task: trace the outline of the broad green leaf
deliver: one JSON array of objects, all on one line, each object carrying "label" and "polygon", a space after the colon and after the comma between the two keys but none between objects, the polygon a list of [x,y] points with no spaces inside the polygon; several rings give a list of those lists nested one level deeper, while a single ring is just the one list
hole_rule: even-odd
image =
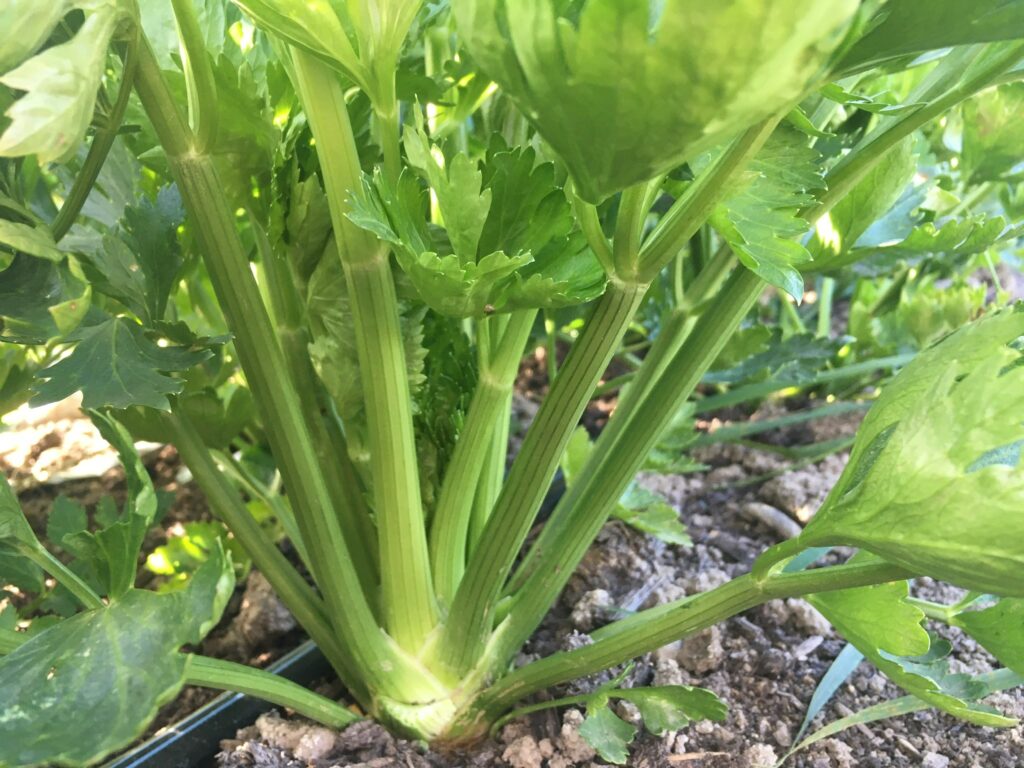
[{"label": "broad green leaf", "polygon": [[941,642],[933,642],[922,624],[924,613],[906,601],[908,594],[908,582],[893,583],[813,595],[805,598],[820,611],[838,631],[886,675],[906,691],[940,709],[979,725],[1000,726],[1013,725],[1013,721],[989,710],[970,703],[975,697],[970,689],[970,677],[966,675],[950,675],[944,658],[950,649]]},{"label": "broad green leaf", "polygon": [[0,29],[5,30],[0,42],[0,71],[5,71],[21,62],[27,57],[41,47],[61,19],[73,5],[69,0],[50,0],[42,4],[36,0],[6,0],[0,8]]},{"label": "broad green leaf", "polygon": [[1005,666],[1017,673],[1024,675],[1024,600],[1008,598],[1004,598],[995,605],[980,611],[969,611],[958,614],[954,623],[961,627]]},{"label": "broad green leaf", "polygon": [[798,0],[745,0],[716,5],[694,0],[592,0],[569,3],[552,0],[456,0],[451,4],[466,47],[485,72],[507,92],[569,167],[579,194],[594,203],[632,184],[650,179],[714,147],[725,139],[777,111],[787,109],[817,83],[859,4],[848,0],[830,3],[802,2]]},{"label": "broad green leaf", "polygon": [[999,313],[966,326],[916,357],[884,390],[862,424],[848,466],[821,509],[801,535],[806,546],[844,545],[861,547],[917,573],[943,579],[966,588],[1008,596],[1024,596],[1024,476],[1019,465],[1020,456],[1006,449],[1024,437],[1024,365],[1020,365],[1021,352],[1012,345],[1024,334],[1024,306]]},{"label": "broad green leaf", "polygon": [[1016,0],[972,0],[968,4],[958,0],[887,0],[866,32],[845,54],[836,69],[844,73],[864,70],[893,59],[952,46],[1012,39],[1024,36],[1024,7]]},{"label": "broad green leaf", "polygon": [[883,156],[879,163],[844,197],[831,210],[814,223],[814,234],[807,246],[814,259],[809,269],[813,271],[829,270],[848,265],[862,255],[853,251],[855,244],[871,225],[894,206],[915,174],[917,167],[917,156],[914,151],[914,137],[908,137]]},{"label": "broad green leaf", "polygon": [[728,712],[726,705],[711,691],[700,688],[678,685],[617,689],[611,695],[631,702],[637,706],[647,730],[656,735],[660,735],[683,728],[695,721],[708,720],[720,722],[726,719]]},{"label": "broad green leaf", "polygon": [[588,704],[586,717],[579,728],[579,733],[601,758],[613,764],[624,765],[629,757],[628,746],[636,736],[637,729],[617,716],[607,705],[607,698],[602,696],[596,701]]},{"label": "broad green leaf", "polygon": [[57,262],[64,258],[64,254],[58,250],[48,229],[27,224],[0,219],[0,244],[16,252],[20,252]]},{"label": "broad green leaf", "polygon": [[220,617],[234,584],[228,559],[221,554],[202,567],[183,591],[164,594],[133,590],[104,608],[84,612],[39,633],[0,660],[0,689],[5,693],[0,708],[0,764],[14,768],[45,765],[86,766],[131,742],[141,735],[161,705],[174,698],[184,683],[186,657],[177,652],[182,645],[199,642]]},{"label": "broad green leaf", "polygon": [[58,401],[80,390],[83,396],[83,407],[90,409],[104,407],[123,408],[138,405],[164,410],[170,409],[167,396],[182,392],[183,382],[170,376],[165,372],[185,370],[209,357],[209,351],[157,345],[146,336],[141,326],[125,318],[110,318],[95,326],[80,332],[80,341],[70,354],[39,373],[32,403],[41,404]]},{"label": "broad green leaf", "polygon": [[732,248],[743,263],[768,282],[784,290],[799,301],[803,295],[803,280],[798,269],[812,259],[805,247],[794,239],[807,231],[806,221],[797,215],[799,210],[814,202],[814,198],[808,191],[824,187],[817,151],[807,147],[805,137],[794,130],[777,130],[748,168],[745,184],[721,203],[711,217],[711,222]]},{"label": "broad green leaf", "polygon": [[0,156],[15,157],[33,154],[43,163],[69,160],[82,142],[93,115],[94,103],[104,72],[108,45],[124,13],[119,2],[75,3],[86,8],[86,18],[78,32],[67,42],[48,48],[0,77],[0,83],[25,93],[5,113],[12,121],[0,138]]},{"label": "broad green leaf", "polygon": [[970,180],[977,182],[996,180],[1024,161],[1021,154],[1021,148],[1024,144],[1024,128],[1020,116],[1024,111],[1024,83],[1017,82],[986,90],[963,105],[963,136],[962,155],[963,171]]}]

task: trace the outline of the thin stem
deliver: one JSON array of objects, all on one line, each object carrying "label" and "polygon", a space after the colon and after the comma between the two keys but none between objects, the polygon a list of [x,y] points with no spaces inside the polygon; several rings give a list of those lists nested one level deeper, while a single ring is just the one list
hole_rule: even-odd
[{"label": "thin stem", "polygon": [[575,217],[590,247],[607,273],[615,274],[615,262],[610,242],[604,233],[596,206],[583,200],[571,190],[567,193],[572,204]]},{"label": "thin stem", "polygon": [[475,663],[493,621],[494,605],[554,475],[564,450],[590,398],[646,292],[647,285],[626,283],[613,279],[597,304],[540,409],[513,464],[503,489],[457,591],[439,647],[444,663],[456,677]]},{"label": "thin stem", "polygon": [[184,68],[191,126],[196,134],[196,145],[199,152],[212,151],[216,138],[219,116],[219,106],[217,98],[217,89],[204,38],[192,0],[171,0],[179,37],[181,57]]},{"label": "thin stem", "polygon": [[[613,242],[613,257],[616,275],[625,280],[637,280],[637,256],[640,252],[640,244],[647,211],[644,207],[652,182],[633,185],[621,193]],[[661,183],[659,178],[653,184]]]},{"label": "thin stem", "polygon": [[674,641],[691,635],[770,600],[872,585],[906,579],[913,575],[899,567],[881,562],[831,567],[775,576],[761,583],[748,574],[713,590],[640,612],[605,627],[592,634],[593,643],[573,651],[557,653],[516,670],[482,694],[463,718],[462,723],[469,723],[482,714],[484,722],[504,711],[516,701],[535,692],[620,664]]},{"label": "thin stem", "polygon": [[71,570],[41,545],[24,548],[23,553],[26,557],[42,569],[64,587],[88,610],[103,608],[105,604],[98,594],[80,577]]},{"label": "thin stem", "polygon": [[67,234],[91,193],[123,122],[132,91],[139,55],[139,40],[137,29],[127,43],[123,64],[122,78],[117,96],[106,118],[104,125],[96,132],[83,165],[51,226],[54,241],[58,242]]},{"label": "thin stem", "polygon": [[438,611],[432,583],[426,530],[420,493],[419,473],[404,343],[389,255],[382,243],[347,219],[349,196],[360,187],[361,169],[343,88],[334,71],[316,57],[293,48],[295,84],[317,142],[317,149],[353,314],[355,335],[368,423],[373,494],[378,525],[382,597],[386,627],[402,648],[416,652],[437,624]]},{"label": "thin stem", "polygon": [[834,294],[836,283],[834,278],[826,276],[821,279],[820,293],[818,300],[818,306],[816,336],[819,338],[829,338],[831,334],[832,316]]},{"label": "thin stem", "polygon": [[[520,361],[537,313],[534,309],[513,313],[504,334],[486,364],[480,368],[479,378],[463,429],[447,467],[438,501],[435,521],[431,531],[431,556],[438,598],[447,605],[454,597],[465,570],[469,528],[475,497],[483,465],[481,458],[490,448],[500,418],[507,418],[506,404],[512,389]],[[481,340],[488,337],[485,332],[480,334]]]},{"label": "thin stem", "polygon": [[328,657],[344,684],[361,703],[367,704],[367,690],[360,671],[352,664],[349,654],[337,643],[323,602],[263,531],[238,494],[215,464],[213,456],[188,418],[175,407],[172,412],[161,417],[173,444],[204,495],[214,516],[223,522],[301,625]]},{"label": "thin stem", "polygon": [[911,597],[906,599],[907,603],[916,607],[922,611],[927,618],[950,625],[956,625],[956,616],[958,612],[955,607],[921,599]]},{"label": "thin stem", "polygon": [[565,707],[581,704],[585,704],[593,698],[592,694],[583,694],[544,701],[518,708],[512,711],[495,721],[490,728],[490,735],[495,736],[504,725],[512,721],[533,713],[550,709]]},{"label": "thin stem", "polygon": [[361,719],[358,715],[339,704],[283,677],[239,663],[189,653],[186,658],[185,684],[243,693],[293,710],[298,714],[333,728],[343,728]]},{"label": "thin stem", "polygon": [[714,307],[702,315],[680,350],[665,366],[664,373],[651,387],[649,393],[625,428],[613,418],[598,441],[592,457],[573,486],[558,504],[547,526],[531,549],[528,560],[534,568],[518,592],[509,619],[503,624],[492,662],[499,666],[527,639],[542,619],[657,440],[662,426],[668,423],[689,396],[763,289],[763,280],[744,268],[736,271],[727,283]]}]

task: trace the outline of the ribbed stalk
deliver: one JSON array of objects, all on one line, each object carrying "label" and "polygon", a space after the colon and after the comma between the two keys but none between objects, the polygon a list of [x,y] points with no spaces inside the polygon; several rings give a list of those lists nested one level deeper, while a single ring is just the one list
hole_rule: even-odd
[{"label": "ribbed stalk", "polygon": [[593,633],[593,643],[573,651],[557,653],[521,668],[502,679],[480,696],[460,717],[453,732],[472,731],[491,721],[519,700],[535,692],[621,664],[679,639],[684,638],[770,600],[879,584],[910,578],[912,574],[897,566],[884,563],[869,563],[818,569],[789,574],[779,574],[759,583],[749,573],[713,590],[650,609],[614,623]]},{"label": "ribbed stalk", "polygon": [[[515,596],[510,616],[502,625],[491,661],[501,666],[530,636],[558,595],[624,491],[657,441],[663,425],[667,424],[692,392],[763,289],[764,281],[744,268],[740,268],[730,278],[713,307],[703,314],[679,351],[666,366],[664,373],[653,385],[631,422],[635,426],[618,434],[612,428],[615,418],[598,441],[594,456],[552,514],[552,522],[566,517],[557,528],[558,536],[543,537],[533,546],[530,556],[535,568]],[[602,451],[602,443],[612,446],[612,450]]]},{"label": "ribbed stalk", "polygon": [[364,707],[369,701],[362,672],[353,665],[350,657],[336,641],[323,602],[267,536],[249,511],[236,491],[217,467],[211,454],[194,427],[185,415],[173,408],[172,413],[163,415],[162,419],[171,436],[172,442],[206,499],[213,515],[225,525],[297,620],[328,658],[346,687]]},{"label": "ribbed stalk", "polygon": [[564,450],[599,380],[642,300],[648,286],[612,279],[593,311],[528,432],[490,519],[486,525],[455,596],[438,650],[443,665],[457,678],[475,663],[493,621],[494,605],[554,475]]},{"label": "ribbed stalk", "polygon": [[523,351],[537,314],[534,309],[513,313],[499,342],[479,372],[479,378],[459,440],[446,469],[431,535],[431,551],[436,590],[442,603],[451,603],[465,570],[468,536],[474,503],[482,471],[488,467],[485,458],[492,449],[494,434],[499,431],[499,420],[508,418],[507,405]]},{"label": "ribbed stalk", "polygon": [[288,489],[304,543],[312,561],[314,575],[331,613],[331,621],[356,667],[363,671],[376,689],[411,696],[432,697],[437,690],[391,646],[389,638],[379,629],[361,586],[339,526],[323,476],[318,472],[318,460],[285,362],[254,278],[211,157],[195,152],[191,133],[165,82],[148,41],[142,47],[135,87],[156,131],[177,182],[220,305],[234,337],[235,348],[258,407],[271,447]]},{"label": "ribbed stalk", "polygon": [[343,89],[334,71],[316,57],[293,48],[295,83],[317,142],[317,149],[354,319],[355,334],[367,416],[374,503],[378,526],[383,609],[386,629],[404,649],[416,653],[437,623],[437,607],[433,592],[424,516],[422,507],[405,350],[388,250],[376,238],[348,221],[349,196],[361,188],[361,172]]},{"label": "ribbed stalk", "polygon": [[292,710],[299,714],[333,728],[343,728],[361,719],[359,716],[337,703],[285,678],[245,665],[225,660],[190,654],[186,658],[185,684],[243,693]]},{"label": "ribbed stalk", "polygon": [[86,582],[40,544],[36,546],[25,546],[20,553],[39,567],[73,595],[85,609],[90,610],[104,607],[105,603]]}]

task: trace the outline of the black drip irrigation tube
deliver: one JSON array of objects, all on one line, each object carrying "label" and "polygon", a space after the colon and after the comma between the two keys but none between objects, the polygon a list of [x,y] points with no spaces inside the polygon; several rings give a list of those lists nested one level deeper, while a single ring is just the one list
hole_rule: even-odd
[{"label": "black drip irrigation tube", "polygon": [[[105,764],[104,768],[205,768],[211,765],[220,748],[220,740],[233,737],[237,730],[251,724],[260,715],[274,708],[272,704],[250,696],[236,693],[225,693],[190,714],[183,719],[167,726],[143,744]],[[333,674],[330,666],[321,652],[312,641],[307,641],[267,667],[268,671],[305,686],[327,675]]]}]

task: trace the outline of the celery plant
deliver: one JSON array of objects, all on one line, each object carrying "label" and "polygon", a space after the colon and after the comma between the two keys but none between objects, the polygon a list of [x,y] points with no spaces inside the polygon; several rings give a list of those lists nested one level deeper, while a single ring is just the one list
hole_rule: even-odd
[{"label": "celery plant", "polygon": [[[154,518],[153,488],[131,452],[125,427],[150,430],[175,445],[217,515],[324,652],[362,712],[406,734],[447,746],[470,745],[537,691],[618,665],[773,598],[809,595],[842,633],[912,695],[978,724],[1010,723],[913,664],[931,647],[922,610],[907,599],[907,579],[924,574],[1002,598],[993,609],[1018,620],[1024,560],[1020,443],[1023,312],[1009,308],[961,329],[915,359],[878,400],[859,435],[849,468],[805,534],[764,554],[751,573],[703,594],[641,612],[595,631],[591,645],[514,668],[513,663],[661,438],[767,288],[802,297],[805,272],[833,273],[856,258],[855,239],[895,201],[862,214],[917,134],[985,89],[1011,87],[1024,69],[1024,3],[879,1],[702,3],[695,0],[452,0],[451,8],[409,0],[173,0],[176,51],[155,35],[172,19],[156,0],[68,0],[43,13],[9,0],[0,17],[22,33],[0,43],[8,112],[0,150],[26,176],[40,163],[69,163],[78,173],[58,211],[3,202],[4,279],[45,307],[0,306],[9,342],[64,345],[68,354],[38,375],[37,402],[78,391],[134,472],[135,494],[121,517],[99,529],[55,527],[70,567],[39,543],[9,490],[0,499],[0,553],[24,556],[77,598],[82,612],[42,632],[0,634],[0,763],[80,765],[124,745],[184,683],[255,693],[337,726],[357,717],[338,705],[254,671],[179,651],[215,624],[232,577],[228,558],[216,551],[183,591],[155,594],[132,587],[141,534]],[[287,495],[275,505],[311,578],[308,582],[254,521],[219,451],[235,437],[213,438],[196,400],[230,377],[247,388]],[[650,289],[666,269],[674,269],[678,301],[603,431],[535,541],[527,537],[588,403]],[[586,320],[505,474],[512,388],[539,311],[588,306]],[[173,182],[185,209],[182,219],[127,213],[123,232],[90,221],[88,203],[121,127],[150,188]],[[612,686],[587,697],[589,732],[608,759],[622,760],[629,729],[604,707],[611,697],[633,700],[653,731],[723,714],[710,692],[680,687],[620,691]],[[873,82],[879,68],[910,73],[905,105],[885,109],[840,142],[830,133],[860,101],[847,91]],[[1023,631],[1009,639],[973,613],[962,623],[1019,675]],[[198,333],[197,322],[226,324],[238,370],[207,383],[198,372],[227,340]],[[810,547],[840,545],[862,549],[848,564],[794,572],[791,559]],[[101,98],[90,151],[76,162],[103,78],[119,81],[116,101]],[[65,730],[68,707],[115,723]],[[183,293],[179,247],[202,259]],[[714,242],[718,251],[700,267],[694,253]],[[133,665],[155,671],[133,686]],[[971,509],[983,489],[991,504]]]}]

